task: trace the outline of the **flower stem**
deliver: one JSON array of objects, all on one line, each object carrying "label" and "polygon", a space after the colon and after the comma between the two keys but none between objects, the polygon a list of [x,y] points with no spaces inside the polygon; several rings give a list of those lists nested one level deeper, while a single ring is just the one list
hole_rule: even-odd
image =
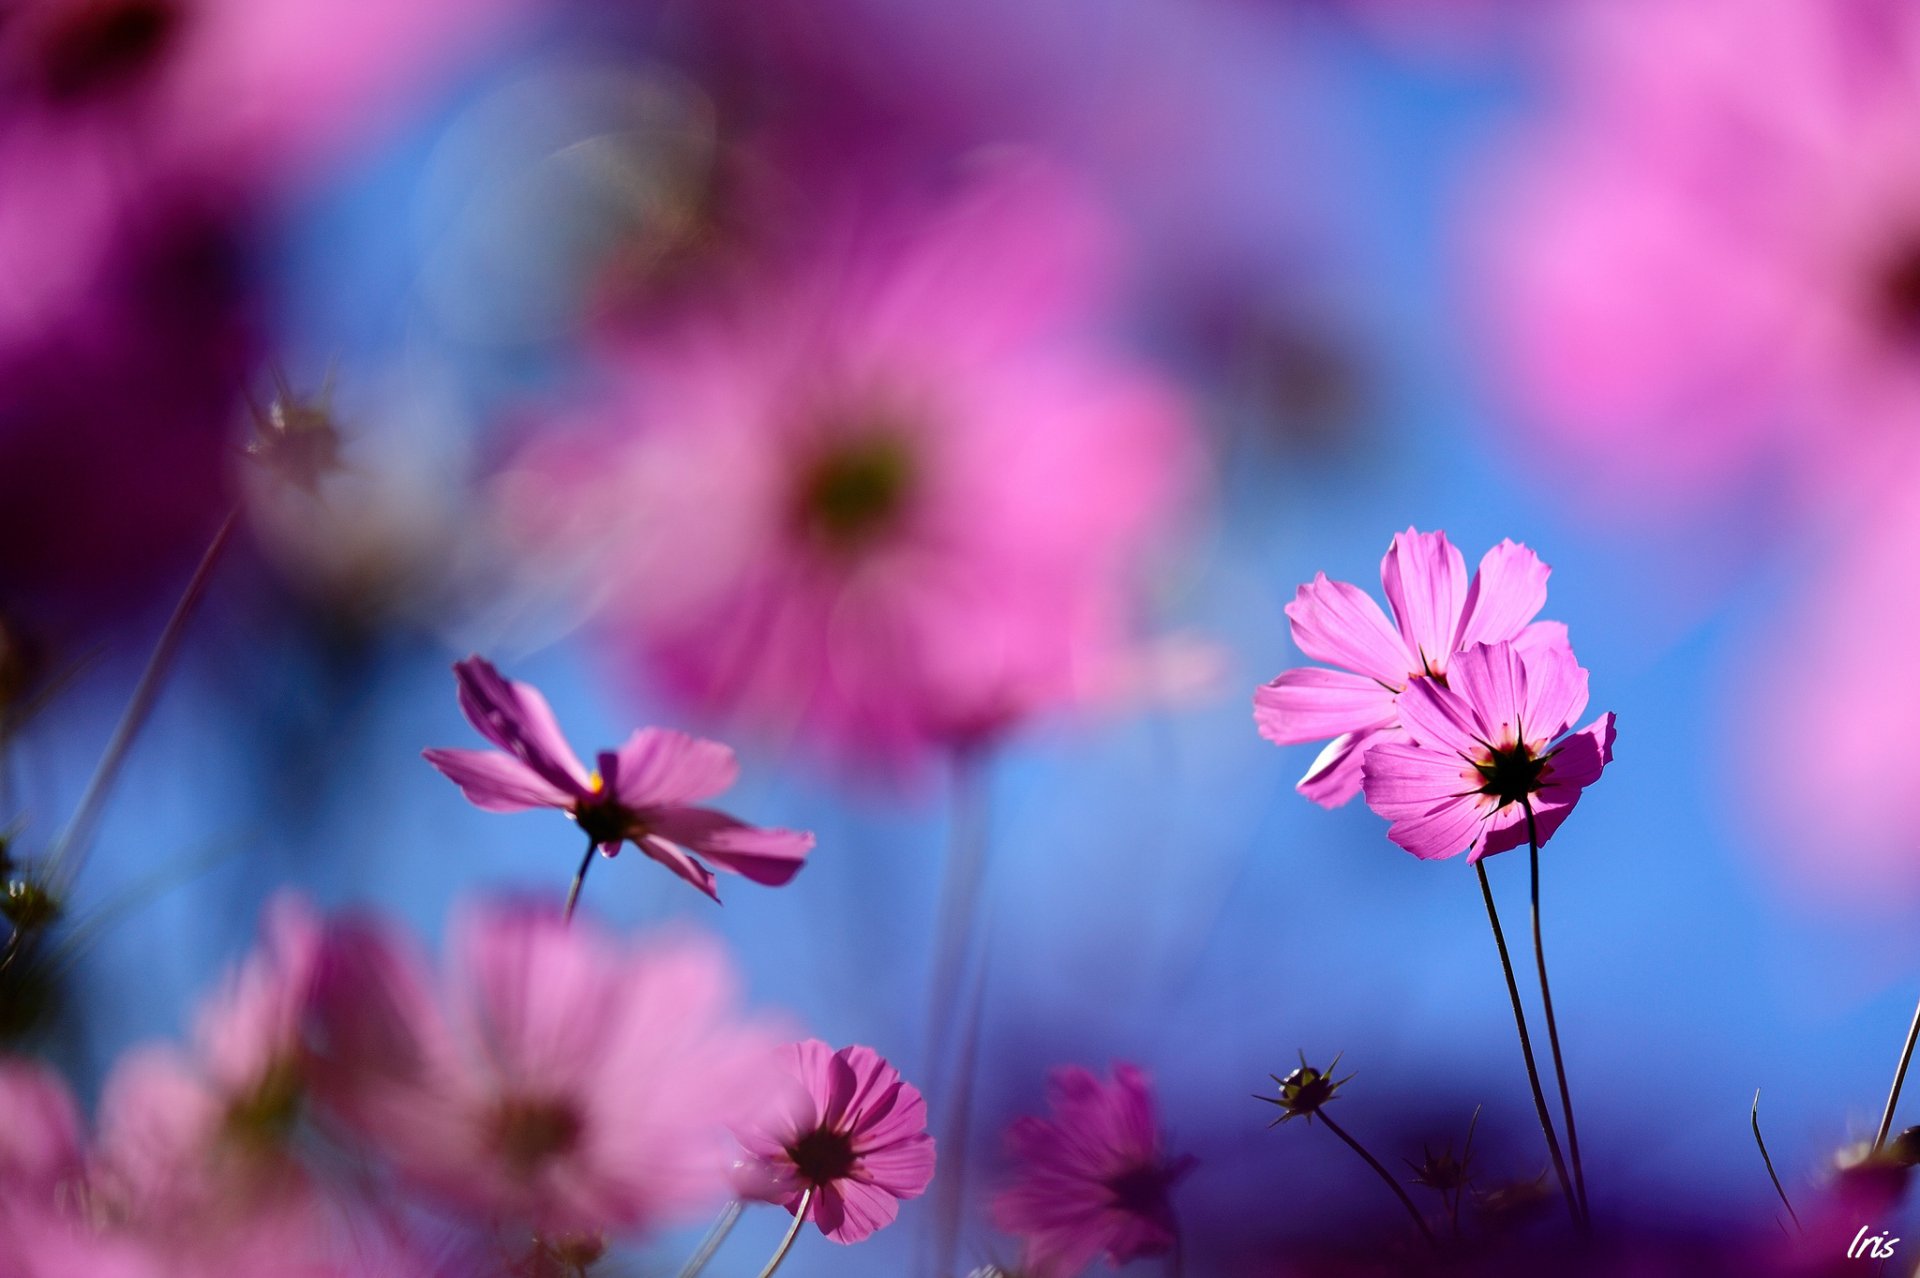
[{"label": "flower stem", "polygon": [[238,507],[224,518],[168,619],[121,718],[70,821],[48,857],[48,882],[68,886],[78,869],[69,862],[78,862],[84,855],[103,806],[130,749],[148,719],[179,648],[187,626],[205,595],[218,565],[240,520]]},{"label": "flower stem", "polygon": [[1917,1006],[1899,1061],[1888,1099],[1878,1129],[1874,1145],[1875,1152],[1883,1147],[1888,1137],[1905,1077],[1916,1047],[1916,1040],[1920,1038],[1920,1005]]},{"label": "flower stem", "polygon": [[678,1272],[676,1278],[697,1278],[730,1234],[742,1213],[742,1204],[737,1200],[728,1204],[695,1251]]},{"label": "flower stem", "polygon": [[1751,1124],[1754,1137],[1764,1164],[1774,1188],[1793,1221],[1797,1229],[1803,1229],[1795,1211],[1791,1204],[1772,1163],[1762,1136],[1758,1115],[1760,1090],[1757,1087],[1751,1111]]},{"label": "flower stem", "polygon": [[1568,1158],[1571,1164],[1574,1185],[1582,1218],[1590,1225],[1590,1211],[1574,1115],[1553,1006],[1543,945],[1540,903],[1540,856],[1536,822],[1530,799],[1523,797],[1522,803],[1526,818],[1529,846],[1532,938],[1550,1048],[1566,1130]]},{"label": "flower stem", "polygon": [[759,1274],[758,1278],[771,1278],[790,1252],[805,1221],[815,1193],[815,1186],[809,1185],[804,1191],[795,1211],[793,1221],[778,1249]]},{"label": "flower stem", "polygon": [[587,847],[569,889],[563,913],[563,922],[570,923],[586,878],[598,850],[598,843],[590,836]]},{"label": "flower stem", "polygon": [[1554,1168],[1576,1226],[1585,1229],[1568,1177],[1566,1168],[1541,1085],[1517,984],[1484,863],[1476,862],[1475,868],[1500,958],[1539,1121],[1542,1127]]},{"label": "flower stem", "polygon": [[1399,1199],[1415,1222],[1427,1243],[1438,1252],[1439,1243],[1425,1219],[1412,1199],[1382,1164],[1377,1161],[1362,1145],[1321,1109],[1314,1114],[1330,1131],[1358,1154],[1380,1177]]}]

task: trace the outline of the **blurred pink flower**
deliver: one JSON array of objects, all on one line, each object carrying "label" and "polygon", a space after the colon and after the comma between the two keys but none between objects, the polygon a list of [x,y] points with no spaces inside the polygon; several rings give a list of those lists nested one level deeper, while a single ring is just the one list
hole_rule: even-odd
[{"label": "blurred pink flower", "polygon": [[1422,533],[1410,528],[1394,537],[1381,565],[1382,586],[1394,613],[1393,623],[1359,587],[1318,574],[1286,608],[1295,643],[1306,656],[1340,668],[1291,668],[1255,691],[1254,714],[1262,736],[1283,746],[1334,738],[1297,785],[1298,792],[1327,808],[1345,804],[1361,791],[1361,763],[1372,745],[1407,740],[1397,704],[1408,687],[1432,678],[1444,683],[1452,656],[1477,643],[1511,640],[1529,650],[1567,643],[1563,624],[1532,621],[1545,603],[1549,568],[1528,547],[1506,540],[1487,552],[1470,580],[1461,555],[1442,532]]},{"label": "blurred pink flower", "polygon": [[782,1204],[790,1213],[798,1210],[805,1189],[814,1191],[807,1215],[829,1240],[846,1244],[858,1243],[895,1220],[899,1201],[921,1196],[935,1175],[935,1142],[927,1130],[927,1107],[920,1093],[870,1047],[851,1046],[836,1051],[820,1040],[808,1040],[785,1048],[782,1061],[798,1085],[787,1105],[739,1134],[752,1161],[737,1178],[746,1194]]},{"label": "blurred pink flower", "polygon": [[905,770],[926,756],[982,741],[1040,711],[1077,702],[1127,659],[1140,557],[1194,469],[1186,412],[1169,387],[1097,333],[1109,266],[1105,226],[1050,172],[1007,160],[933,212],[829,218],[795,268],[629,347],[611,369],[612,395],[577,429],[536,441],[506,485],[511,516],[533,545],[586,556],[613,640],[630,645],[683,701],[866,763]]},{"label": "blurred pink flower", "polygon": [[1588,675],[1563,643],[1529,650],[1515,643],[1476,644],[1456,654],[1446,680],[1417,679],[1399,702],[1408,739],[1373,745],[1362,764],[1368,806],[1390,821],[1389,838],[1422,859],[1447,858],[1468,850],[1470,862],[1527,843],[1526,805],[1532,805],[1540,844],[1550,838],[1612,757],[1615,717],[1609,712],[1578,733],[1563,737],[1588,703]]},{"label": "blurred pink flower", "polygon": [[569,746],[543,696],[532,685],[506,680],[491,664],[476,656],[455,664],[462,712],[498,750],[427,749],[423,757],[459,786],[474,805],[498,813],[545,806],[567,812],[609,858],[627,841],[717,901],[714,874],[691,853],[760,884],[781,885],[795,877],[815,839],[808,833],[751,826],[723,813],[692,805],[722,793],[735,782],[738,770],[733,751],[724,745],[661,728],[637,729],[617,751],[601,751],[590,775]]},{"label": "blurred pink flower", "polygon": [[47,1066],[25,1058],[0,1058],[0,1212],[5,1211],[4,1201],[19,1196],[50,1200],[58,1184],[82,1173],[84,1132],[76,1102],[64,1081]]},{"label": "blurred pink flower", "polygon": [[1008,1145],[1020,1166],[1019,1181],[994,1199],[993,1212],[998,1227],[1024,1241],[1022,1272],[1038,1278],[1073,1278],[1102,1254],[1116,1267],[1138,1258],[1167,1254],[1177,1245],[1179,1233],[1169,1191],[1195,1165],[1191,1157],[1170,1158],[1166,1154],[1155,1101],[1147,1076],[1135,1066],[1118,1064],[1109,1084],[1081,1067],[1063,1067],[1052,1072],[1049,1085],[1050,1120],[1028,1117],[1017,1120],[1007,1132]]},{"label": "blurred pink flower", "polygon": [[1512,143],[1470,206],[1471,277],[1486,302],[1495,372],[1529,427],[1544,429],[1610,509],[1648,493],[1691,510],[1709,490],[1760,477],[1782,482],[1803,497],[1849,502],[1865,484],[1906,486],[1920,458],[1911,424],[1920,407],[1920,56],[1920,9],[1898,3],[1813,0],[1603,0],[1568,24],[1558,113]]},{"label": "blurred pink flower", "polygon": [[319,1094],[331,1111],[412,1180],[479,1216],[523,1223],[549,1241],[635,1233],[696,1215],[725,1193],[731,1154],[729,1125],[750,1122],[770,1099],[774,1037],[763,1025],[740,1017],[732,965],[718,943],[686,935],[631,944],[545,909],[494,906],[471,911],[454,924],[444,1005],[435,1001],[424,964],[401,940],[370,920],[333,926],[324,945],[317,1011],[327,1047]]}]

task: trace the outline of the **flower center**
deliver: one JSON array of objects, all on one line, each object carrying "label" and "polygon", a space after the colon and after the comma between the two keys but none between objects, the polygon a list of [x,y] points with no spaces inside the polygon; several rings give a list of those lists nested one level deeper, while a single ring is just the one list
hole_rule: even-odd
[{"label": "flower center", "polygon": [[239,1144],[256,1149],[267,1149],[280,1145],[292,1130],[299,1116],[303,1092],[299,1069],[292,1061],[278,1060],[268,1068],[252,1092],[234,1102],[227,1111],[225,1125],[226,1133]]},{"label": "flower center", "polygon": [[816,1128],[802,1136],[786,1152],[805,1183],[819,1186],[843,1179],[852,1173],[857,1159],[850,1138],[842,1133]]},{"label": "flower center", "polygon": [[897,434],[879,433],[841,443],[820,456],[804,476],[799,499],[801,522],[824,541],[841,549],[868,543],[898,521],[915,486],[914,458]]},{"label": "flower center", "polygon": [[494,1147],[517,1176],[529,1177],[549,1160],[568,1153],[578,1145],[584,1125],[576,1108],[562,1100],[521,1097],[509,1097],[501,1103],[494,1117],[492,1133]]},{"label": "flower center", "polygon": [[1155,1216],[1165,1210],[1167,1185],[1167,1178],[1160,1168],[1152,1166],[1142,1166],[1131,1169],[1107,1180],[1106,1187],[1113,1196],[1115,1207],[1128,1214],[1138,1216]]},{"label": "flower center", "polygon": [[1546,762],[1544,758],[1536,758],[1523,743],[1510,748],[1494,750],[1489,759],[1474,764],[1483,781],[1481,792],[1496,797],[1499,806],[1522,801],[1537,791]]},{"label": "flower center", "polygon": [[133,81],[156,64],[175,41],[186,15],[177,0],[85,0],[64,6],[67,12],[44,32],[40,52],[40,83],[49,100],[62,104],[75,103]]}]

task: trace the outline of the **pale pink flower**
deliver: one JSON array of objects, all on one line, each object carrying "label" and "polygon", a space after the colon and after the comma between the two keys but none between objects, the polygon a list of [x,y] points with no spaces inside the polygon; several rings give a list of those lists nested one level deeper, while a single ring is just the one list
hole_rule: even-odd
[{"label": "pale pink flower", "polygon": [[1368,806],[1390,821],[1389,838],[1422,859],[1448,858],[1467,850],[1470,863],[1528,842],[1528,807],[1543,845],[1570,814],[1585,787],[1596,781],[1612,756],[1614,717],[1610,711],[1580,732],[1565,736],[1588,702],[1588,675],[1564,644],[1528,650],[1515,643],[1476,644],[1456,654],[1446,680],[1416,680],[1399,702],[1408,739],[1374,745],[1362,764]]},{"label": "pale pink flower", "polygon": [[697,1215],[725,1193],[732,1152],[729,1124],[751,1121],[769,1098],[774,1038],[762,1024],[741,1018],[732,963],[716,942],[688,935],[629,943],[546,909],[495,906],[469,911],[453,925],[451,970],[437,999],[424,964],[403,941],[369,920],[341,922],[327,936],[317,1003],[326,1053],[320,1093],[331,1112],[414,1182],[478,1216],[524,1224],[549,1241],[635,1233]]},{"label": "pale pink flower", "polygon": [[692,854],[761,884],[780,885],[792,880],[815,841],[810,833],[754,827],[697,803],[730,789],[739,772],[733,751],[723,744],[656,727],[638,729],[619,750],[599,752],[596,771],[588,773],[568,744],[543,696],[533,686],[508,680],[483,658],[471,657],[455,665],[461,710],[497,750],[427,749],[423,756],[457,785],[474,805],[499,813],[546,806],[567,812],[608,858],[629,842],[717,901],[714,874]]},{"label": "pale pink flower", "polygon": [[794,1087],[786,1105],[739,1134],[751,1160],[737,1179],[747,1193],[797,1211],[806,1189],[814,1191],[806,1214],[830,1241],[856,1244],[895,1220],[899,1201],[921,1196],[935,1175],[935,1141],[927,1131],[927,1107],[920,1093],[870,1047],[852,1046],[835,1050],[819,1039],[789,1045],[781,1056]]},{"label": "pale pink flower", "polygon": [[73,1095],[61,1077],[44,1065],[26,1058],[0,1057],[0,1203],[15,1196],[49,1199],[59,1183],[79,1175],[83,1168],[84,1127]]},{"label": "pale pink flower", "polygon": [[509,518],[535,548],[585,557],[612,640],[629,646],[673,693],[701,711],[749,721],[761,732],[901,771],[926,757],[983,741],[1041,711],[1084,702],[1089,685],[1106,686],[1132,644],[1140,557],[1194,470],[1186,410],[1168,385],[1098,332],[1109,269],[1104,225],[1055,175],[1012,161],[991,168],[941,207],[830,218],[790,269],[767,271],[708,312],[688,315],[613,352],[607,399],[575,429],[538,440],[505,482]]},{"label": "pale pink flower", "polygon": [[1912,425],[1920,403],[1920,12],[1903,3],[1830,3],[1826,0],[1598,0],[1568,25],[1558,109],[1511,143],[1469,205],[1470,277],[1484,296],[1495,375],[1531,431],[1544,431],[1608,510],[1648,494],[1697,510],[1703,494],[1758,478],[1778,481],[1801,496],[1851,501],[1862,485],[1907,484],[1920,458]]},{"label": "pale pink flower", "polygon": [[1399,700],[1408,687],[1424,680],[1445,680],[1453,655],[1476,643],[1512,640],[1530,650],[1567,644],[1564,625],[1532,620],[1544,605],[1550,568],[1526,547],[1507,539],[1487,552],[1470,579],[1461,555],[1442,532],[1422,533],[1410,528],[1394,537],[1381,565],[1382,586],[1395,615],[1393,622],[1361,588],[1317,574],[1286,608],[1296,646],[1308,657],[1340,668],[1302,667],[1285,671],[1254,693],[1255,719],[1263,736],[1281,746],[1333,739],[1295,788],[1326,808],[1344,804],[1360,792],[1362,759],[1374,744],[1408,739],[1400,721]]},{"label": "pale pink flower", "polygon": [[1179,1230],[1170,1199],[1171,1188],[1193,1168],[1193,1158],[1168,1156],[1149,1079],[1138,1067],[1118,1063],[1109,1082],[1078,1066],[1055,1069],[1049,1080],[1050,1119],[1027,1117],[1015,1121],[1006,1136],[1019,1168],[1018,1181],[995,1198],[992,1211],[998,1228],[1023,1240],[1023,1271],[1039,1278],[1074,1278],[1102,1254],[1115,1267],[1141,1257],[1164,1255],[1177,1246]]}]

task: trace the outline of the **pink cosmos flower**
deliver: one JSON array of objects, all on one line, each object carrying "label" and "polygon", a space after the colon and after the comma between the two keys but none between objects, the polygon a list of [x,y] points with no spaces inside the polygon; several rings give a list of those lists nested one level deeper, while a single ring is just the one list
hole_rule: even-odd
[{"label": "pink cosmos flower", "polygon": [[687,704],[893,772],[994,736],[1040,711],[1083,702],[1131,648],[1138,562],[1194,468],[1187,415],[1171,389],[1098,332],[1110,266],[1106,227],[1055,173],[1013,162],[985,168],[961,195],[932,208],[848,208],[822,222],[789,266],[767,269],[706,310],[612,350],[608,397],[576,427],[537,440],[504,484],[508,520],[530,547],[583,561],[613,640],[630,648]]},{"label": "pink cosmos flower", "polygon": [[1330,809],[1360,794],[1362,760],[1373,745],[1406,739],[1398,705],[1406,689],[1425,680],[1445,680],[1453,656],[1474,644],[1512,640],[1529,651],[1566,645],[1566,629],[1561,623],[1532,621],[1544,604],[1550,568],[1525,546],[1506,540],[1487,552],[1470,580],[1461,555],[1442,532],[1422,533],[1410,528],[1394,537],[1381,565],[1382,586],[1395,615],[1393,623],[1359,587],[1318,574],[1286,608],[1295,643],[1306,656],[1340,668],[1301,667],[1285,671],[1255,692],[1255,718],[1263,737],[1283,746],[1333,738],[1296,787],[1303,795]]},{"label": "pink cosmos flower", "polygon": [[402,941],[371,920],[345,921],[331,928],[324,947],[316,1007],[326,1049],[319,1091],[328,1111],[392,1161],[405,1177],[479,1217],[525,1224],[549,1242],[632,1234],[699,1214],[725,1192],[731,1157],[730,1125],[753,1122],[771,1095],[775,1036],[738,1013],[733,965],[717,943],[687,934],[632,943],[601,933],[583,919],[566,925],[556,910],[495,906],[468,911],[452,928],[453,966],[437,1001],[424,962]]},{"label": "pink cosmos flower", "polygon": [[935,1141],[927,1131],[927,1107],[920,1093],[870,1047],[851,1046],[836,1051],[817,1039],[789,1045],[783,1052],[783,1064],[798,1084],[786,1107],[739,1135],[752,1160],[739,1178],[745,1194],[781,1204],[790,1212],[797,1212],[806,1189],[814,1191],[806,1214],[826,1237],[841,1244],[858,1243],[896,1219],[899,1201],[921,1196],[935,1175]]},{"label": "pink cosmos flower", "polygon": [[1563,644],[1528,650],[1515,643],[1476,644],[1456,654],[1446,680],[1418,679],[1399,701],[1408,740],[1373,745],[1362,764],[1368,806],[1390,821],[1389,838],[1422,859],[1447,858],[1468,850],[1470,862],[1527,843],[1527,808],[1531,807],[1541,844],[1545,844],[1611,759],[1615,730],[1611,711],[1577,733],[1566,735],[1588,701],[1588,674]]},{"label": "pink cosmos flower", "polygon": [[1073,1278],[1102,1254],[1116,1267],[1138,1258],[1167,1254],[1177,1244],[1178,1228],[1170,1200],[1170,1189],[1195,1166],[1192,1157],[1167,1157],[1155,1100],[1147,1076],[1135,1066],[1118,1064],[1109,1083],[1080,1067],[1055,1069],[1048,1084],[1052,1119],[1019,1118],[1006,1137],[1021,1170],[1018,1182],[995,1198],[992,1211],[999,1228],[1024,1240],[1023,1272],[1039,1278]]},{"label": "pink cosmos flower", "polygon": [[83,1167],[83,1137],[81,1120],[75,1100],[63,1080],[47,1066],[22,1058],[0,1058],[0,1211],[4,1211],[4,1201],[17,1194],[46,1200],[62,1181],[79,1175]]},{"label": "pink cosmos flower", "polygon": [[1544,434],[1614,512],[1622,498],[1648,494],[1697,510],[1702,494],[1756,478],[1778,480],[1803,497],[1851,503],[1863,485],[1908,484],[1920,456],[1910,424],[1920,409],[1920,13],[1912,4],[1799,0],[1603,0],[1578,7],[1566,27],[1558,109],[1500,154],[1471,206],[1469,278],[1482,293],[1499,383],[1535,435]]},{"label": "pink cosmos flower", "polygon": [[661,728],[638,729],[619,750],[599,752],[597,769],[590,774],[574,755],[543,696],[531,685],[506,680],[491,664],[476,656],[455,664],[461,709],[469,721],[497,750],[427,749],[423,757],[459,786],[469,800],[486,811],[510,812],[545,806],[567,812],[609,858],[627,841],[717,901],[714,873],[693,854],[758,883],[777,886],[792,880],[815,841],[810,833],[754,827],[696,803],[728,790],[738,775],[734,753],[724,745]]}]

